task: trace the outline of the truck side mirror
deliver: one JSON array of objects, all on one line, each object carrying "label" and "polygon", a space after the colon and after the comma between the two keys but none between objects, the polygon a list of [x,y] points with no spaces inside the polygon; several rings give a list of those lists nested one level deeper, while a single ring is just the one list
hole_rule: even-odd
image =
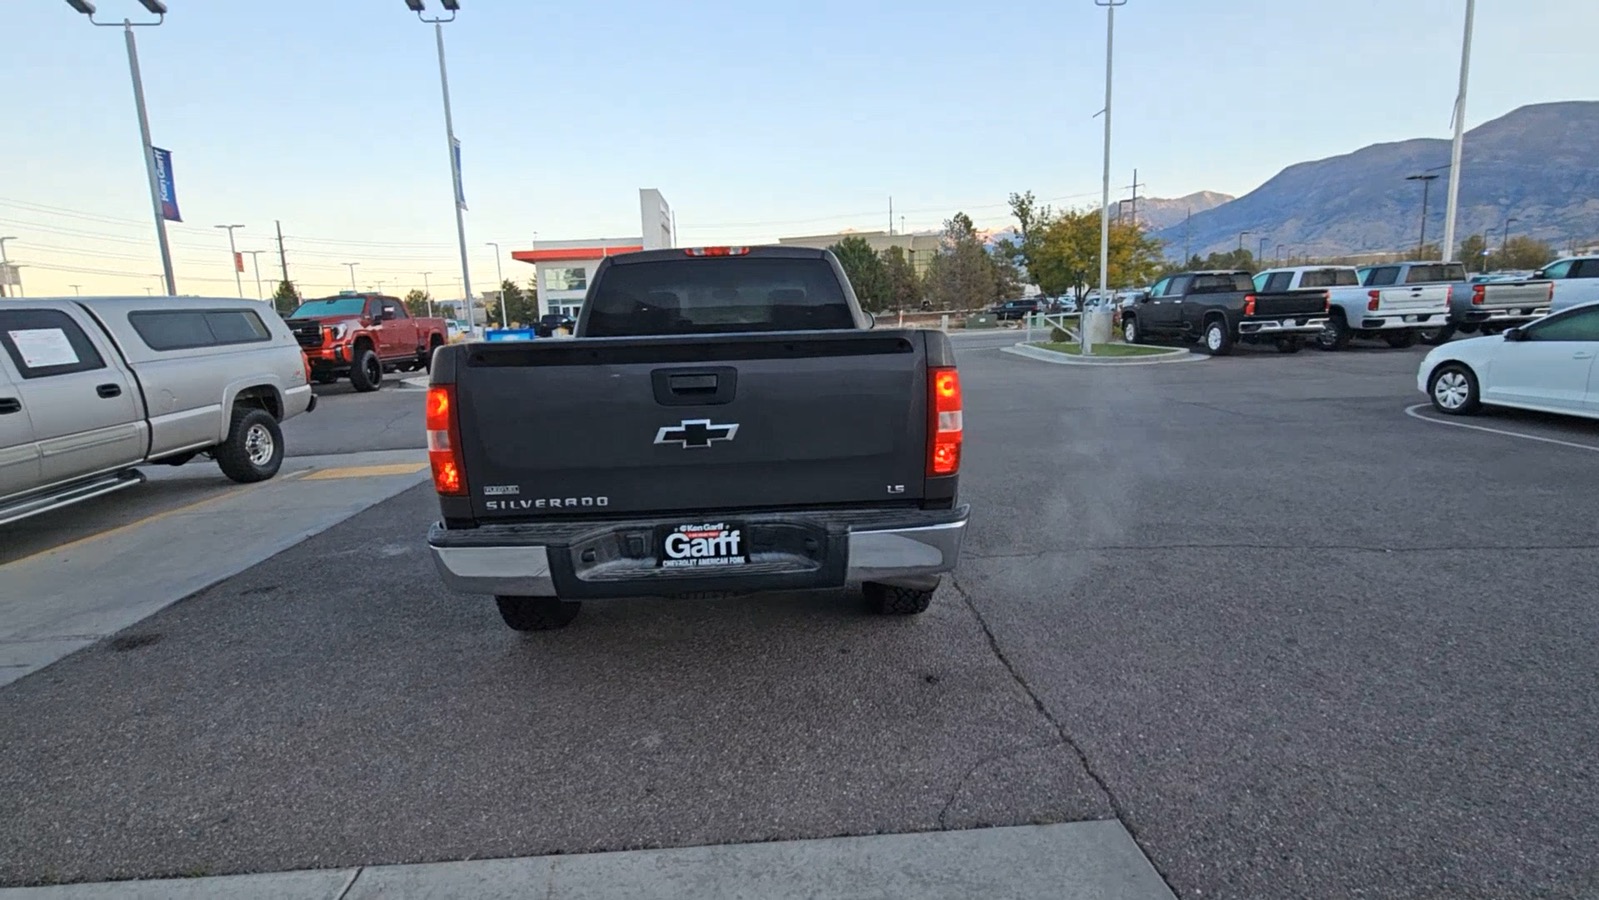
[{"label": "truck side mirror", "polygon": [[1534,279],[1542,279],[1547,277],[1544,269],[1538,269],[1533,272],[1531,277]]}]

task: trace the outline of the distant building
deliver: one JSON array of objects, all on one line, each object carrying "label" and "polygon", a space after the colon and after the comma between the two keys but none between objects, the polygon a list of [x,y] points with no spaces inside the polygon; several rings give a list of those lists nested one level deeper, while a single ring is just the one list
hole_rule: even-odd
[{"label": "distant building", "polygon": [[778,244],[824,249],[832,246],[849,237],[861,238],[880,254],[892,247],[899,246],[918,275],[924,273],[939,250],[941,243],[941,235],[937,233],[915,234],[890,233],[885,231],[847,232],[834,234],[779,238]]},{"label": "distant building", "polygon": [[532,249],[511,251],[512,259],[535,265],[540,314],[557,314],[575,316],[580,309],[589,284],[598,265],[605,257],[644,250],[676,247],[675,224],[671,208],[659,190],[640,189],[641,232],[639,237],[605,238],[553,241],[538,241]]}]

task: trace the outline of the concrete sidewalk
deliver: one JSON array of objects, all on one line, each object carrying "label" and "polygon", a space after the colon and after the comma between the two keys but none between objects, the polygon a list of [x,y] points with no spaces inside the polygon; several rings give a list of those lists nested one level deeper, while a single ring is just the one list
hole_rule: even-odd
[{"label": "concrete sidewalk", "polygon": [[1120,823],[1112,820],[1049,825],[637,851],[385,866],[182,879],[99,883],[0,890],[0,900],[258,900],[377,900],[381,898],[471,898],[485,900],[537,897],[552,900],[705,900],[709,898],[914,898],[918,900],[1036,898],[1082,898],[1086,900],[1174,900],[1174,896]]},{"label": "concrete sidewalk", "polygon": [[[45,550],[0,566],[0,677],[1,687],[133,624],[180,599],[238,573],[428,478],[425,451],[415,450],[288,458],[277,478],[254,485],[236,486],[198,501]],[[216,478],[210,467],[148,468],[154,479]]]}]

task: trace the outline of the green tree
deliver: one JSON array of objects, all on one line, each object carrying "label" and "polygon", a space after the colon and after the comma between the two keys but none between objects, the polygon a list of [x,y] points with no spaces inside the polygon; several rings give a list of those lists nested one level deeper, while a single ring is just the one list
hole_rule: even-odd
[{"label": "green tree", "polygon": [[1490,259],[1491,266],[1498,269],[1538,269],[1555,258],[1556,254],[1548,243],[1527,236],[1519,235],[1510,238]]},{"label": "green tree", "polygon": [[1441,259],[1441,247],[1435,243],[1429,243],[1410,248],[1401,254],[1401,259],[1416,261],[1432,261]]},{"label": "green tree", "polygon": [[299,306],[302,297],[291,281],[283,280],[279,284],[273,296],[272,301],[276,310],[282,315],[288,315]]},{"label": "green tree", "polygon": [[[1054,295],[1075,291],[1080,295],[1089,285],[1097,285],[1099,278],[1099,254],[1102,222],[1098,210],[1068,210],[1055,214],[1035,225],[1023,242],[1022,253],[1034,281],[1045,294]],[[1108,277],[1112,287],[1148,283],[1162,267],[1161,243],[1143,232],[1141,227],[1131,221],[1110,225]]]},{"label": "green tree", "polygon": [[918,307],[922,298],[923,289],[920,278],[901,247],[893,246],[882,252],[881,257],[890,308],[907,309],[914,309]]},{"label": "green tree", "polygon": [[[499,287],[505,298],[505,311],[511,325],[526,326],[531,324],[538,318],[536,298],[530,298],[525,290],[512,280],[504,280]],[[505,327],[506,323],[501,322],[501,305],[497,300],[489,303],[486,310],[487,320],[495,327]]]},{"label": "green tree", "polygon": [[993,259],[978,236],[972,220],[962,212],[946,221],[939,251],[930,264],[926,277],[926,286],[934,307],[944,310],[969,309],[985,307],[999,298],[999,280],[995,271]]},{"label": "green tree", "polygon": [[1464,263],[1468,271],[1480,269],[1485,270],[1488,262],[1486,254],[1487,248],[1487,240],[1483,235],[1475,234],[1468,236],[1461,242],[1457,258]]},{"label": "green tree", "polygon": [[414,317],[425,317],[431,315],[430,308],[430,295],[425,291],[418,289],[411,289],[402,300],[407,310],[408,314]]},{"label": "green tree", "polygon": [[889,292],[885,269],[882,260],[865,239],[857,236],[849,236],[828,248],[840,261],[860,302],[866,310],[876,312],[886,308],[889,300]]}]

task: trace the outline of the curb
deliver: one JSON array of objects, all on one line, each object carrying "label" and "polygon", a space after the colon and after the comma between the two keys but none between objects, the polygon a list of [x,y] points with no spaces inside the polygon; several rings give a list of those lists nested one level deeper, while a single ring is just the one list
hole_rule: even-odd
[{"label": "curb", "polygon": [[424,375],[419,377],[403,378],[399,380],[402,387],[426,390],[429,386],[429,375]]},{"label": "curb", "polygon": [[1096,367],[1134,366],[1192,362],[1203,360],[1205,356],[1180,348],[1173,348],[1160,354],[1142,357],[1075,358],[1061,353],[1035,348],[1022,342],[1013,346],[999,348],[1003,352],[1051,364]]}]

